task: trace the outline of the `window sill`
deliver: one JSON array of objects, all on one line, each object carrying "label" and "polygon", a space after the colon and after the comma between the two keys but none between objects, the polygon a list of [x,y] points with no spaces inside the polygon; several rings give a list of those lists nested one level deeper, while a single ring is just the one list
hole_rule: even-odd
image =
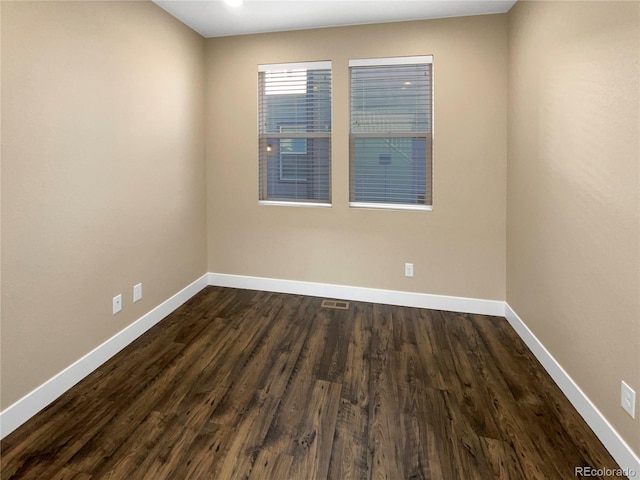
[{"label": "window sill", "polygon": [[302,207],[324,207],[322,208],[332,207],[331,203],[302,202],[286,201],[276,201],[260,200],[258,205],[279,206]]},{"label": "window sill", "polygon": [[380,210],[399,210],[420,211],[424,211],[429,212],[433,211],[433,207],[425,205],[403,204],[376,203],[372,202],[350,202],[348,206],[355,208],[382,209]]}]

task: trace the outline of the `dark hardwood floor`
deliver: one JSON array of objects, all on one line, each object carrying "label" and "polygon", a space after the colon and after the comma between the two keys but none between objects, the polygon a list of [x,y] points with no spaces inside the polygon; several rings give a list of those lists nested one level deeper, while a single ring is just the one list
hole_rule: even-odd
[{"label": "dark hardwood floor", "polygon": [[348,310],[322,309],[320,298],[210,287],[192,299],[3,441],[1,479],[155,479],[254,479],[258,480],[355,479],[510,479],[572,479],[575,467],[617,468],[615,462],[503,318],[353,302]]}]

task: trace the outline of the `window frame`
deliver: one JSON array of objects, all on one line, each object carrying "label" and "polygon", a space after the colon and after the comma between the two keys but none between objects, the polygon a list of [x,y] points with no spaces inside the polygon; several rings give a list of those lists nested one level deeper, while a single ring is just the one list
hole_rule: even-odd
[{"label": "window frame", "polygon": [[[423,55],[421,56],[409,56],[357,59],[349,60],[349,143],[349,207],[356,208],[392,210],[433,211],[433,149],[434,127],[434,106],[433,55]],[[353,132],[353,96],[354,92],[352,84],[353,77],[352,72],[352,67],[375,67],[421,65],[425,64],[431,65],[429,83],[429,89],[428,93],[431,99],[429,114],[429,129],[424,132],[388,132],[387,137],[383,136],[386,132],[375,133],[369,132]],[[354,200],[355,152],[355,140],[366,138],[424,138],[426,154],[425,159],[425,182],[426,188],[425,195],[429,198],[430,202],[425,199],[425,204],[413,203],[385,202],[361,201]]]},{"label": "window frame", "polygon": [[[258,201],[258,205],[277,205],[303,207],[332,207],[332,151],[333,129],[333,74],[332,61],[327,60],[323,61],[299,62],[272,64],[258,64],[258,124]],[[262,105],[266,98],[278,93],[277,90],[261,88],[260,83],[260,73],[267,77],[274,72],[283,71],[292,71],[291,78],[296,79],[296,73],[303,70],[329,70],[330,74],[329,84],[329,97],[330,119],[328,132],[311,131],[302,133],[290,132],[282,132],[283,128],[298,127],[306,126],[294,120],[282,122],[278,127],[278,132],[271,133],[263,131],[261,111]],[[309,140],[326,138],[328,142],[328,169],[327,200],[298,198],[286,199],[281,199],[269,194],[267,157],[263,159],[261,151],[263,141],[270,138],[274,138],[278,140],[292,140],[305,139],[305,153],[309,155]],[[283,173],[283,153],[278,145],[277,159],[278,165],[276,174],[280,183],[299,184],[311,182],[307,177],[296,177],[284,178]],[[280,94],[302,94],[302,88],[293,84],[291,92],[281,90]],[[265,144],[267,149],[272,145]],[[284,78],[288,77],[285,73]]]}]

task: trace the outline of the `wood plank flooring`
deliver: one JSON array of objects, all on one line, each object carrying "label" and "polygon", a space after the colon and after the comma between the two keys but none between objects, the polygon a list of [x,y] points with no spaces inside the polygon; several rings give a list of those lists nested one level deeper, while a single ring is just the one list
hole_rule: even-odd
[{"label": "wood plank flooring", "polygon": [[574,479],[574,467],[618,468],[615,462],[503,318],[354,302],[348,310],[321,308],[321,298],[211,287],[204,290],[3,441],[0,479],[77,480],[114,479],[246,479],[253,480],[370,479],[480,479]]}]

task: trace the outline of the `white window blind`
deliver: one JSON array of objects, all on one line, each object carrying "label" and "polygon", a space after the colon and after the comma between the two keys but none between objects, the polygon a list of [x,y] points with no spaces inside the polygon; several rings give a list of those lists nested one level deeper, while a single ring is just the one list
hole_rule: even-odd
[{"label": "white window blind", "polygon": [[432,203],[432,167],[432,56],[350,60],[350,205],[367,207],[428,209]]},{"label": "white window blind", "polygon": [[263,202],[294,202],[300,204],[330,204],[331,136],[331,62],[309,62],[259,66],[259,199]]}]

